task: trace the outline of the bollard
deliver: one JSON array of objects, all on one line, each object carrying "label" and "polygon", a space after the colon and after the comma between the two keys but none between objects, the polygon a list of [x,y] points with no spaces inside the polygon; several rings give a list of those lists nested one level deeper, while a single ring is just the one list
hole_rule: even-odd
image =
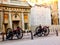
[{"label": "bollard", "polygon": [[56,36],[58,36],[58,30],[56,30]]},{"label": "bollard", "polygon": [[2,31],[2,41],[4,41],[4,33]]},{"label": "bollard", "polygon": [[30,33],[31,31],[31,39],[33,39],[33,35],[31,30]]}]

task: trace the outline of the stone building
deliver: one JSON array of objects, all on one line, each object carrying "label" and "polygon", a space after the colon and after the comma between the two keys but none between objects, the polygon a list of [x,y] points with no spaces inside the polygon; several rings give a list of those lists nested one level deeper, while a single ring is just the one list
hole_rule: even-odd
[{"label": "stone building", "polygon": [[[45,2],[45,3],[38,5],[34,6],[36,7],[31,7],[33,8],[31,12],[31,16],[32,14],[31,18],[34,20],[33,21],[31,20],[32,24],[31,22],[32,26],[32,30],[35,30],[35,27],[39,25],[39,24],[46,25],[47,25],[52,28],[52,31],[54,29],[55,31],[57,27],[58,29],[56,30],[60,30],[59,26],[60,28],[59,22],[60,24],[59,20],[58,7],[58,2],[59,1],[55,0],[50,3],[50,4]],[[47,9],[49,10],[46,10]],[[49,14],[49,12],[50,12],[50,13]],[[35,19],[33,19],[33,18],[34,18]]]},{"label": "stone building", "polygon": [[5,32],[7,28],[17,29],[15,28],[18,26],[19,26],[24,30],[28,29],[29,31],[30,29],[29,18],[31,6],[29,3],[24,0],[0,0],[0,31],[4,31]]},{"label": "stone building", "polygon": [[[18,26],[19,26],[24,30],[28,29],[29,31],[31,29],[30,18],[29,20],[31,11],[30,8],[31,10],[31,5],[27,2],[25,1],[27,0],[0,0],[0,31],[4,31],[5,32],[7,28],[17,29],[15,28]],[[58,1],[52,1],[51,4],[45,3],[41,5],[38,6],[42,7],[41,6],[46,8],[46,7],[50,8],[51,12],[51,13],[50,17],[51,15],[50,19],[51,18],[50,22],[51,20],[51,25],[58,25],[59,23],[59,19],[58,15],[59,17],[58,12]],[[36,1],[30,0],[31,1],[37,3],[39,2],[35,0]],[[31,19],[32,21],[34,20],[32,19]],[[43,19],[42,22],[44,21]],[[49,6],[46,6],[47,5]],[[35,28],[34,27],[34,29],[35,29]]]}]

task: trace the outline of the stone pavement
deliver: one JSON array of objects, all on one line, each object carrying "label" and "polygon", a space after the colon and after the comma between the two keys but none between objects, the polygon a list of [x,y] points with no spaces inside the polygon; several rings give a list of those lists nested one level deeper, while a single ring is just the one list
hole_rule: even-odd
[{"label": "stone pavement", "polygon": [[0,45],[60,45],[60,35],[58,36],[54,35],[50,35],[43,37],[34,37],[34,39],[32,41],[29,34],[28,37],[26,34],[22,39],[16,40],[10,40],[4,41],[2,42],[1,40]]}]

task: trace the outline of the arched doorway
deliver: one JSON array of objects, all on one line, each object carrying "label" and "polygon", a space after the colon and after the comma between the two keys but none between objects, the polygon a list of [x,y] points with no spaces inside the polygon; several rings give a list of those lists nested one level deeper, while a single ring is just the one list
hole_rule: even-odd
[{"label": "arched doorway", "polygon": [[12,26],[14,30],[15,28],[16,30],[17,26],[19,26],[19,21],[12,21]]}]

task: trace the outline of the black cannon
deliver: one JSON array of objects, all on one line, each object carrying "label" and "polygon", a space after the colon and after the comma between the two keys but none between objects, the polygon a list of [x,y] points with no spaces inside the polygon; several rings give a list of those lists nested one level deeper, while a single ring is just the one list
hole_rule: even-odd
[{"label": "black cannon", "polygon": [[24,33],[28,33],[30,33],[31,37],[31,39],[33,39],[33,35],[31,30],[29,30],[26,32],[26,29],[25,31],[21,30],[13,30],[10,28],[8,28],[6,32],[6,39],[12,40],[15,34],[16,35],[17,39],[22,39]]},{"label": "black cannon", "polygon": [[49,32],[49,27],[47,26],[43,26],[43,29],[41,26],[37,26],[39,27],[36,27],[34,35],[35,37],[37,35],[39,37],[43,35],[46,36],[48,35],[50,31]]},{"label": "black cannon", "polygon": [[15,34],[17,38],[20,39],[23,37],[23,30],[13,30],[10,28],[8,28],[6,32],[6,39],[13,39],[13,38]]}]

